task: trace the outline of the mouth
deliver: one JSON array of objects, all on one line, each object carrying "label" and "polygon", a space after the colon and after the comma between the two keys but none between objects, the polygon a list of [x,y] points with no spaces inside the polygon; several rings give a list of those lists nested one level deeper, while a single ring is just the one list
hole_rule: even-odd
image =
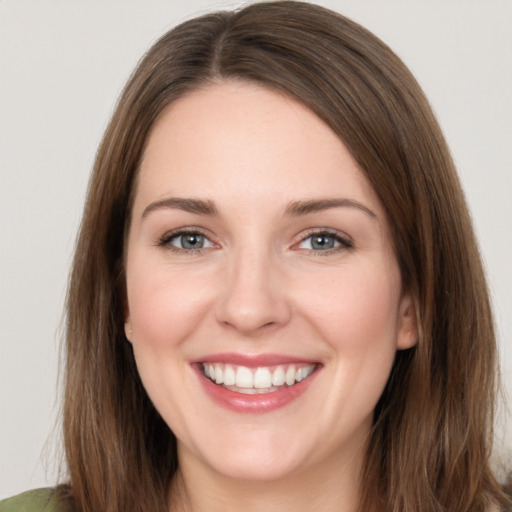
[{"label": "mouth", "polygon": [[319,365],[302,363],[294,364],[284,364],[269,366],[250,367],[246,366],[216,362],[209,363],[203,362],[200,366],[204,375],[208,380],[216,385],[233,392],[250,395],[259,395],[271,393],[293,387],[310,377]]},{"label": "mouth", "polygon": [[266,413],[280,409],[295,401],[305,394],[320,373],[323,364],[319,362],[297,359],[289,356],[272,354],[260,355],[244,355],[228,353],[209,356],[192,362],[195,371],[204,390],[213,402],[226,409],[239,413],[257,414]]}]

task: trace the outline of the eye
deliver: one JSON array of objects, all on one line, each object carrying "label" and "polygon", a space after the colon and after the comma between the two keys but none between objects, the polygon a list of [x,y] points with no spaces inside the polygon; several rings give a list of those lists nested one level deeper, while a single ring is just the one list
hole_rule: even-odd
[{"label": "eye", "polygon": [[174,250],[191,252],[212,247],[214,246],[213,242],[208,239],[203,233],[196,231],[181,230],[167,234],[160,240],[159,245],[167,247]]},{"label": "eye", "polygon": [[320,252],[324,252],[335,251],[339,249],[350,248],[354,246],[349,240],[338,233],[333,233],[324,231],[312,233],[302,239],[300,243],[295,247],[302,249]]}]

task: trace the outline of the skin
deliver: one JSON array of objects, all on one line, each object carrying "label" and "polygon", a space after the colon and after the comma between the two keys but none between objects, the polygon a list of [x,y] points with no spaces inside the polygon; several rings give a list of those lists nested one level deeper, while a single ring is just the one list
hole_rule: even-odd
[{"label": "skin", "polygon": [[[150,398],[178,439],[179,470],[173,486],[183,509],[192,510],[294,510],[356,510],[359,494],[359,475],[372,422],[372,413],[389,375],[396,351],[412,346],[417,336],[412,297],[403,289],[383,207],[346,147],[318,117],[299,103],[270,90],[242,82],[222,82],[196,91],[170,105],[152,130],[140,169],[127,245],[126,265],[127,287],[126,334],[132,344],[140,375]],[[283,354],[318,362],[307,391],[286,406],[265,413],[243,414],[220,406],[206,394],[191,363],[209,354],[226,352],[246,355]],[[364,208],[348,204],[297,215],[286,214],[291,202],[332,198],[353,200]],[[213,202],[218,215],[206,215],[160,204],[170,198],[193,198]],[[191,229],[205,235],[205,247],[199,251],[185,250],[174,230]],[[337,240],[330,249],[313,249],[311,234],[327,231],[328,235],[350,240],[350,247]]]}]

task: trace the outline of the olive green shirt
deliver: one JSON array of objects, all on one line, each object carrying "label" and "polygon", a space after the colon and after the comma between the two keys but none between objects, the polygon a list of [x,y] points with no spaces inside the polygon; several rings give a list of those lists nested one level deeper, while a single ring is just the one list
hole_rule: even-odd
[{"label": "olive green shirt", "polygon": [[[56,495],[55,490],[50,488],[46,488],[28,491],[8,499],[0,501],[0,512],[62,512],[62,508],[59,504]],[[512,508],[510,509],[506,508],[512,512]]]},{"label": "olive green shirt", "polygon": [[25,492],[16,496],[0,501],[0,512],[58,512],[62,510],[57,501],[55,490],[50,488],[44,488]]}]

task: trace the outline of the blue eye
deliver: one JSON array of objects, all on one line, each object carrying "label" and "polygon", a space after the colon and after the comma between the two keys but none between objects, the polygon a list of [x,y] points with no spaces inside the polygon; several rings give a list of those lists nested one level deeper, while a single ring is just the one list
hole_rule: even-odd
[{"label": "blue eye", "polygon": [[306,249],[308,250],[325,252],[335,250],[341,248],[352,248],[352,243],[339,235],[327,232],[318,232],[310,235],[303,239],[298,246],[301,249]]},{"label": "blue eye", "polygon": [[162,238],[159,245],[171,247],[169,248],[185,251],[196,251],[214,246],[213,244],[206,236],[199,232],[193,231],[180,231],[178,232],[172,233]]}]

